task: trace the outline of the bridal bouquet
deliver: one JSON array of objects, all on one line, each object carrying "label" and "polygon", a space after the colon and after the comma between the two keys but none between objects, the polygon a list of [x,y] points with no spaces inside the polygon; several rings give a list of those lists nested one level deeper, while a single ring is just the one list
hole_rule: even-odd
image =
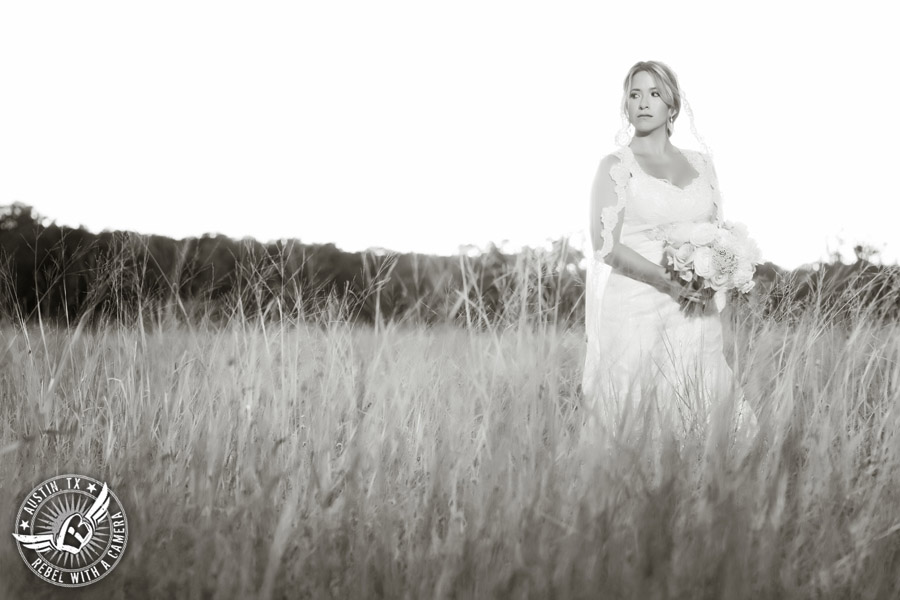
[{"label": "bridal bouquet", "polygon": [[742,293],[750,292],[755,283],[752,279],[756,265],[761,262],[761,254],[757,245],[748,235],[746,225],[726,221],[722,226],[707,222],[700,223],[682,222],[660,228],[656,237],[666,242],[665,251],[669,269],[697,289],[710,289],[716,292],[724,292],[730,289],[737,289]]}]

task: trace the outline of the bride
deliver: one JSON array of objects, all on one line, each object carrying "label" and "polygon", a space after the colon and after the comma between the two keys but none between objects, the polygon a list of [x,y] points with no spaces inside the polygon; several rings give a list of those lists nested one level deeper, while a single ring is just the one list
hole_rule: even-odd
[{"label": "bride", "polygon": [[[682,95],[675,75],[667,65],[656,61],[641,61],[632,66],[624,80],[623,112],[636,132],[630,142],[619,141],[620,148],[600,161],[591,193],[590,224],[593,257],[589,260],[586,287],[586,325],[587,347],[582,386],[590,426],[599,426],[615,436],[628,428],[675,431],[679,435],[711,422],[711,415],[730,408],[729,423],[749,436],[757,429],[756,418],[739,389],[733,393],[734,376],[724,357],[721,318],[724,296],[712,299],[707,290],[694,290],[671,276],[665,267],[664,242],[656,237],[658,227],[676,222],[723,222],[720,189],[709,153],[677,148],[671,142],[672,128],[682,108]],[[732,404],[725,402],[737,394],[738,400]]]}]

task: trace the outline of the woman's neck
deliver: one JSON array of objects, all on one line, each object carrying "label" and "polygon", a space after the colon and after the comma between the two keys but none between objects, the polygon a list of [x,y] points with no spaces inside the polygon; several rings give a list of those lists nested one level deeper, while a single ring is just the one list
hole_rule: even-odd
[{"label": "woman's neck", "polygon": [[664,130],[661,128],[644,135],[635,135],[630,145],[633,152],[644,155],[650,155],[663,156],[671,153],[674,148]]}]

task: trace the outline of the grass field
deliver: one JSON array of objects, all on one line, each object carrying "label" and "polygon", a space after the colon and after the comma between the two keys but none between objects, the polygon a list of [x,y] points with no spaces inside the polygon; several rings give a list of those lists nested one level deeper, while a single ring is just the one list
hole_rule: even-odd
[{"label": "grass field", "polygon": [[32,487],[56,473],[79,472],[108,482],[128,512],[130,536],[123,560],[104,580],[80,590],[63,590],[38,580],[25,566],[9,536],[0,547],[0,589],[5,597],[192,598],[896,598],[900,592],[900,330],[865,318],[851,325],[829,324],[813,311],[791,326],[752,316],[739,323],[728,351],[764,431],[745,455],[716,450],[706,439],[717,427],[659,449],[638,439],[605,451],[584,434],[578,398],[584,349],[583,329],[523,324],[487,330],[406,326],[352,327],[340,319],[301,323],[237,320],[219,327],[162,321],[153,325],[70,330],[5,322],[0,329],[0,515],[11,533],[18,506]]}]

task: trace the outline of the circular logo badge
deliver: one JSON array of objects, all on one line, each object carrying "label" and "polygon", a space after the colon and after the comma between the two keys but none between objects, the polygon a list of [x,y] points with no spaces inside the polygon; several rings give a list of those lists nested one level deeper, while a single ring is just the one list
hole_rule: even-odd
[{"label": "circular logo badge", "polygon": [[118,564],[124,551],[128,534],[126,517],[120,502],[106,484],[84,475],[62,475],[47,480],[32,490],[23,503],[17,515],[14,535],[20,554],[31,570],[43,580],[63,587],[79,587],[93,583],[101,579]]}]

